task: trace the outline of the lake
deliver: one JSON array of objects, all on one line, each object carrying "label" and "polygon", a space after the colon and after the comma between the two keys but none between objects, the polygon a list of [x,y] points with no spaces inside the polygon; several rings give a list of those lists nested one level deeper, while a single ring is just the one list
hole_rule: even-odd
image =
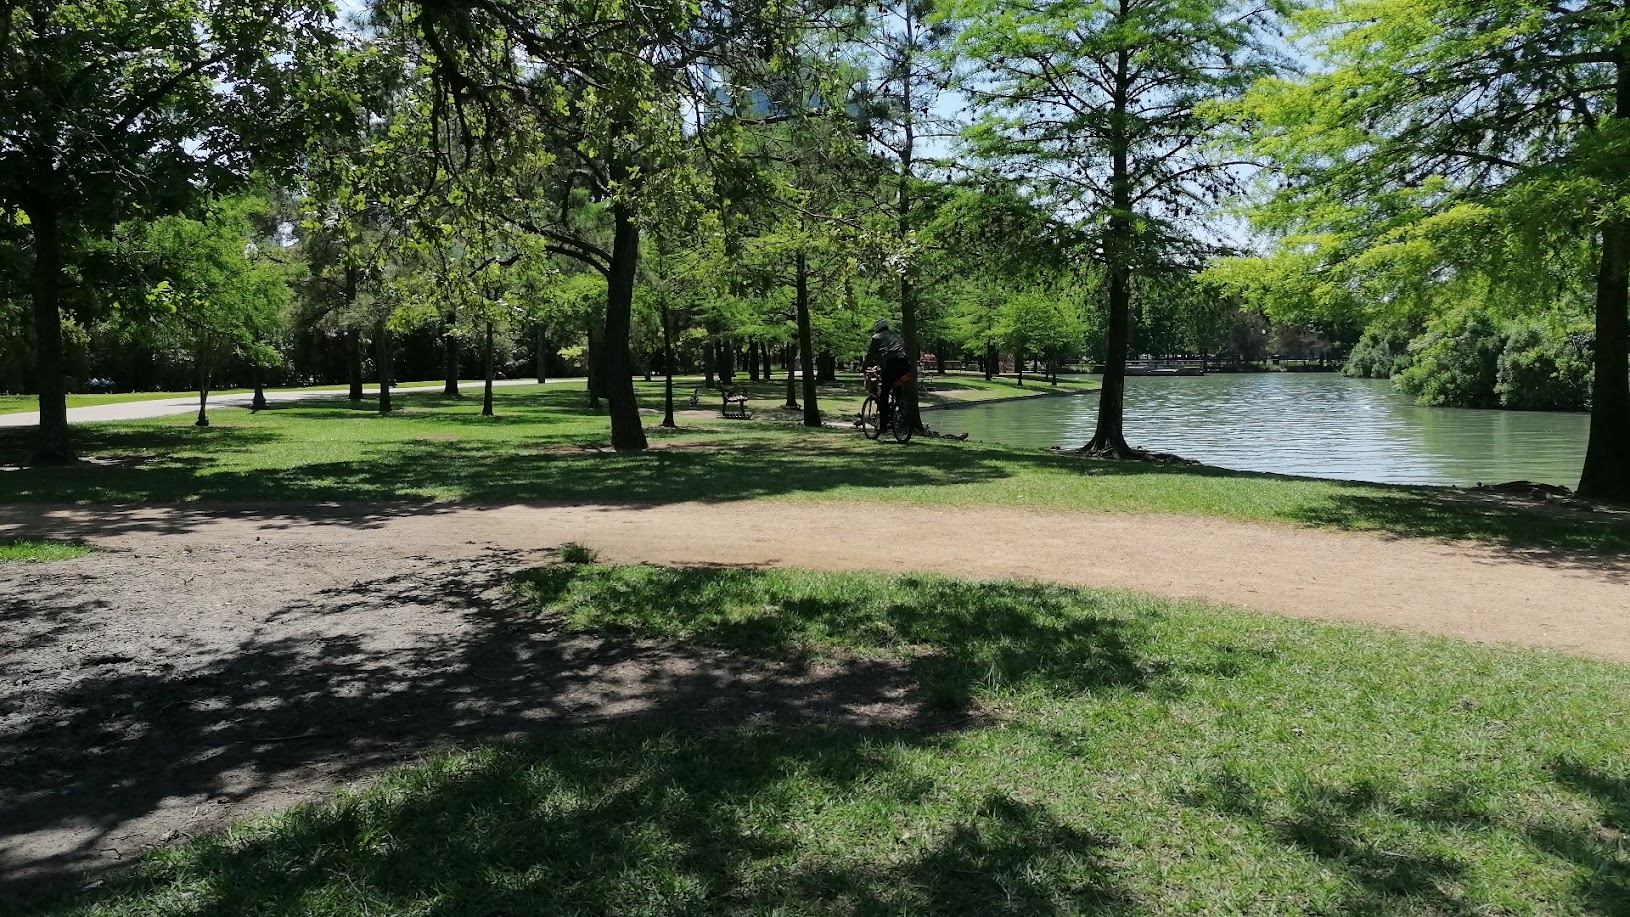
[{"label": "lake", "polygon": [[[1125,403],[1127,440],[1132,446],[1170,452],[1214,466],[1242,470],[1402,484],[1460,485],[1526,480],[1576,487],[1585,450],[1590,418],[1585,414],[1420,407],[1392,390],[1390,382],[1310,373],[1261,373],[1174,377],[1129,377]],[[1097,393],[926,412],[925,420],[935,431],[969,434],[970,439],[1018,446],[1075,448],[1090,438],[1096,420]]]}]

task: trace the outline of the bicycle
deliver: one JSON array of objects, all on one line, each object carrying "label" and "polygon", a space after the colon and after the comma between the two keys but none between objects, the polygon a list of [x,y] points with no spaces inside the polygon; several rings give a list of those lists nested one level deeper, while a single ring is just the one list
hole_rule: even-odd
[{"label": "bicycle", "polygon": [[[880,384],[881,376],[879,369],[873,368],[866,371],[866,380],[868,395],[862,405],[860,418],[863,432],[867,439],[877,440],[883,432],[879,416],[879,402],[876,396]],[[895,441],[902,444],[909,442],[914,432],[909,419],[909,412],[899,409],[905,387],[914,377],[914,372],[908,371],[893,384],[895,394],[891,401],[891,412],[888,428]]]}]

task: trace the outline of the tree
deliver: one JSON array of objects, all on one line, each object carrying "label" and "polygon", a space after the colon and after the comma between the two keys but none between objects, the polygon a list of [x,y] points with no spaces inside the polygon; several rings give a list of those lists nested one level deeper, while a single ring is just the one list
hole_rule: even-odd
[{"label": "tree", "polygon": [[955,343],[965,350],[982,353],[986,380],[998,372],[998,344],[1005,343],[1002,326],[1007,303],[1020,292],[1045,287],[1073,289],[1078,286],[1068,267],[1074,249],[1082,243],[1081,234],[1027,198],[1019,186],[985,173],[947,191],[919,235],[924,254],[923,274],[939,289],[947,305],[946,330]]},{"label": "tree", "polygon": [[1450,218],[1484,224],[1475,247],[1486,250],[1488,239],[1525,243],[1502,248],[1527,249],[1508,270],[1490,265],[1478,250],[1437,254],[1434,278],[1454,280],[1471,270],[1495,281],[1494,289],[1531,289],[1549,253],[1593,239],[1595,333],[1593,419],[1579,490],[1589,496],[1630,500],[1630,211],[1624,204],[1630,192],[1630,3],[1612,0],[1332,0],[1305,11],[1299,23],[1317,54],[1318,69],[1305,79],[1268,82],[1240,110],[1257,148],[1277,159],[1287,173],[1281,197],[1265,213],[1270,223],[1292,234],[1322,231],[1336,214],[1354,227],[1321,253],[1328,264],[1375,259],[1375,251],[1396,251],[1399,236],[1419,236]]},{"label": "tree", "polygon": [[158,307],[172,333],[193,354],[199,398],[198,427],[209,426],[207,400],[215,370],[227,355],[238,354],[257,367],[276,364],[278,356],[268,341],[281,324],[291,297],[284,267],[257,256],[250,216],[265,203],[251,195],[213,202],[210,213],[202,221],[173,216],[128,228],[141,252],[141,259],[150,264],[150,300]]},{"label": "tree", "polygon": [[[457,124],[467,145],[481,148],[483,155],[461,165],[484,168],[509,147],[537,145],[559,160],[547,195],[517,226],[540,236],[554,253],[581,261],[607,278],[600,379],[608,386],[612,445],[619,450],[642,450],[646,444],[633,389],[629,346],[641,235],[652,218],[676,201],[709,201],[698,162],[729,148],[730,126],[743,109],[720,101],[773,65],[793,32],[788,23],[804,11],[796,4],[605,4],[575,0],[563,3],[465,1],[407,5],[402,23],[417,33],[432,61],[428,71],[440,92],[431,121]],[[579,187],[608,212],[611,228],[609,245],[585,238],[560,222],[558,204]]]},{"label": "tree", "polygon": [[[860,56],[857,63],[871,71],[869,84],[856,100],[874,148],[886,163],[892,186],[883,194],[894,248],[888,265],[895,282],[902,336],[913,367],[922,355],[918,279],[920,251],[916,234],[923,220],[917,192],[924,180],[924,170],[934,164],[924,144],[953,135],[956,128],[936,112],[946,87],[945,51],[952,32],[934,0],[877,0],[870,8],[873,25],[858,41]],[[915,373],[906,388],[904,406],[914,428],[921,429]]]},{"label": "tree", "polygon": [[1089,213],[1097,234],[1096,254],[1107,270],[1108,351],[1096,431],[1083,451],[1108,457],[1131,454],[1123,433],[1124,368],[1130,335],[1133,274],[1195,270],[1209,250],[1193,224],[1238,182],[1241,163],[1226,161],[1210,148],[1205,106],[1240,95],[1274,65],[1262,41],[1277,3],[1246,4],[1232,0],[1046,0],[1014,7],[1001,0],[961,0],[951,11],[961,29],[955,47],[963,61],[965,91],[985,107],[985,115],[967,137],[982,157],[1004,172],[1022,175],[1063,213]]},{"label": "tree", "polygon": [[677,357],[676,338],[681,332],[683,323],[694,314],[697,308],[720,284],[720,268],[723,263],[721,237],[718,232],[704,232],[692,239],[678,239],[660,229],[646,238],[651,250],[644,261],[648,279],[643,288],[643,300],[658,318],[662,343],[664,382],[664,418],[660,426],[675,429],[673,379]]},{"label": "tree", "polygon": [[328,37],[328,6],[320,0],[8,0],[0,4],[0,209],[24,214],[33,252],[32,285],[37,383],[40,403],[39,453],[44,460],[72,460],[67,424],[62,336],[64,272],[82,243],[139,214],[147,218],[183,212],[205,194],[227,190],[248,180],[253,152],[300,145],[299,122],[285,113],[307,113],[320,105],[320,93],[304,95],[305,105],[286,104],[303,66],[319,58]]},{"label": "tree", "polygon": [[[855,90],[843,80],[852,72],[829,82],[795,80],[779,108],[789,120],[755,130],[743,149],[768,161],[757,173],[762,189],[740,223],[754,223],[755,234],[741,242],[741,262],[757,276],[746,284],[773,302],[777,334],[792,351],[787,368],[787,410],[801,410],[803,426],[820,427],[816,326],[840,308],[863,259],[880,247],[863,222],[872,209],[869,193],[875,189],[876,169],[855,132],[849,111],[826,100],[850,98]],[[801,402],[794,384],[795,368],[802,381]]]}]

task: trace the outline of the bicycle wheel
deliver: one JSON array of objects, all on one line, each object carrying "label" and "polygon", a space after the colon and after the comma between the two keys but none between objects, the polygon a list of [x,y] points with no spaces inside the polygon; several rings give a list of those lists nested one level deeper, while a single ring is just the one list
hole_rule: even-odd
[{"label": "bicycle wheel", "polygon": [[909,413],[902,404],[896,403],[892,412],[890,428],[895,441],[902,444],[909,442],[914,432],[913,427],[909,418]]},{"label": "bicycle wheel", "polygon": [[881,432],[878,414],[878,407],[875,398],[868,396],[863,403],[860,414],[863,433],[867,439],[876,440]]}]

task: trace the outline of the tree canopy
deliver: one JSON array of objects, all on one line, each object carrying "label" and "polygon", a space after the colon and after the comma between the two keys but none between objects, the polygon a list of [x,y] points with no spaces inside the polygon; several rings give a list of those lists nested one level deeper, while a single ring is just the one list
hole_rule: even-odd
[{"label": "tree canopy", "polygon": [[930,348],[993,374],[1034,361],[1100,364],[1106,373],[1089,454],[1137,456],[1124,428],[1125,366],[1134,353],[1253,362],[1293,345],[1346,357],[1347,373],[1385,376],[1424,404],[1592,411],[1584,491],[1630,498],[1630,13],[1622,0],[953,0],[886,2],[375,2],[341,12],[323,0],[0,1],[0,349],[0,385],[39,394],[41,456],[71,459],[64,395],[77,377],[114,374],[136,386],[184,375],[204,393],[220,378],[349,381],[354,400],[376,378],[384,414],[397,371],[440,371],[455,398],[462,361],[479,358],[482,373],[580,371],[619,451],[647,446],[633,376],[684,366],[725,381],[742,365],[757,380],[777,352],[805,424],[824,422],[818,381],[861,351],[874,318],[898,319],[913,357]]}]

